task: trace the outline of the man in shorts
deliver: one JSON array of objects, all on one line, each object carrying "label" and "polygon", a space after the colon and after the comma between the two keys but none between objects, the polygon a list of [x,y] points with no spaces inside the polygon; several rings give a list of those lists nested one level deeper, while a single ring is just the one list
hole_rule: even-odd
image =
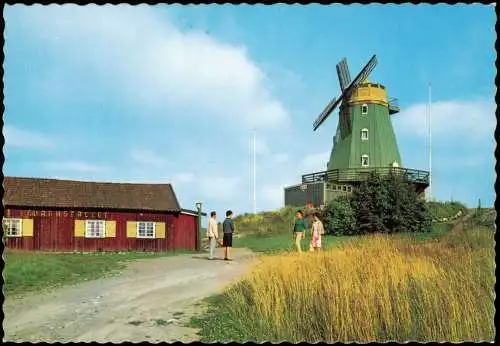
[{"label": "man in shorts", "polygon": [[234,224],[232,218],[233,213],[229,209],[226,213],[226,218],[223,223],[223,246],[225,250],[225,255],[224,260],[229,261],[230,261],[229,256],[229,248],[232,247],[232,241],[234,230]]}]

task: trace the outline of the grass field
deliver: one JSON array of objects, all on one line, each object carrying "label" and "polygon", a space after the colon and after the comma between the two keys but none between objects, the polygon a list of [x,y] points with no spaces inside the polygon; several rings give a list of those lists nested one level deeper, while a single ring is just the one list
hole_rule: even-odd
[{"label": "grass field", "polygon": [[[287,234],[269,235],[253,234],[248,234],[234,240],[234,247],[244,248],[248,248],[255,252],[276,253],[292,251],[292,252],[296,251],[294,241],[292,238],[292,233],[290,232]],[[419,234],[402,234],[395,237],[400,237],[414,239],[417,241],[425,241],[431,239],[437,239],[441,237],[451,229],[452,225],[451,223],[435,223],[431,232]],[[323,237],[323,247],[327,250],[335,247],[347,241],[352,241],[358,239],[362,239],[363,237],[327,235]],[[310,238],[302,241],[303,249],[307,251]]]},{"label": "grass field", "polygon": [[495,255],[493,229],[482,226],[463,228],[458,232],[448,233],[449,225],[439,223],[430,234],[419,236],[369,236],[339,240],[330,249],[319,254],[306,252],[300,256],[294,253],[272,253],[277,248],[285,249],[291,236],[258,242],[252,237],[237,240],[259,251],[267,252],[244,280],[235,284],[222,294],[208,299],[208,310],[205,316],[192,318],[191,325],[201,328],[200,336],[204,342],[250,341],[331,342],[409,341],[492,341],[495,337],[494,314]]},{"label": "grass field", "polygon": [[29,292],[90,280],[113,274],[124,268],[126,261],[144,258],[162,257],[188,253],[188,251],[182,251],[159,253],[133,252],[128,253],[90,253],[86,254],[78,253],[46,253],[22,251],[17,251],[6,249],[4,256],[5,265],[3,276],[5,281],[3,293],[7,296],[12,296]]}]

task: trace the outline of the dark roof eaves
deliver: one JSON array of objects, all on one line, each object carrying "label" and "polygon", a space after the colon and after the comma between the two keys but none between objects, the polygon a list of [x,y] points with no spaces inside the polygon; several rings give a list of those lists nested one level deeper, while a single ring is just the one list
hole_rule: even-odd
[{"label": "dark roof eaves", "polygon": [[144,209],[130,208],[108,207],[87,207],[77,206],[73,207],[61,206],[50,206],[32,205],[24,204],[26,205],[18,204],[4,204],[3,202],[3,207],[6,208],[17,209],[15,208],[24,209],[41,209],[64,210],[98,210],[116,212],[146,213],[150,212],[157,213],[178,213],[182,212],[182,209],[150,209],[146,208]]}]

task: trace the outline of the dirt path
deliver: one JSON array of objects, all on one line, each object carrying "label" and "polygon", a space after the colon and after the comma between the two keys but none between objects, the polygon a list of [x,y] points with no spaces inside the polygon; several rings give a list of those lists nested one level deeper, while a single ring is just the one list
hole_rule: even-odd
[{"label": "dirt path", "polygon": [[4,305],[4,318],[5,341],[83,341],[112,342],[133,341],[178,341],[187,342],[197,340],[196,330],[182,326],[190,317],[203,311],[203,307],[198,300],[216,293],[236,279],[248,269],[255,256],[247,249],[233,249],[234,261],[230,262],[219,260],[209,261],[204,254],[151,259],[142,259],[131,263],[126,270],[117,276],[84,283],[75,286],[58,289],[47,293],[31,295],[16,299],[6,298]]}]

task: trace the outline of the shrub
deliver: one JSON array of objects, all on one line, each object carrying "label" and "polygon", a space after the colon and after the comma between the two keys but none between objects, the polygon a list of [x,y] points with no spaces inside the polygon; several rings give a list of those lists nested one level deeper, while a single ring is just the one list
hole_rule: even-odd
[{"label": "shrub", "polygon": [[401,176],[391,174],[386,177],[381,177],[373,172],[365,181],[361,182],[360,186],[354,190],[351,204],[354,211],[356,222],[356,233],[360,234],[375,233],[423,232],[430,231],[431,219],[428,209],[423,201],[419,200],[417,193],[413,185],[405,180]]},{"label": "shrub", "polygon": [[322,218],[324,223],[325,231],[338,236],[345,235],[351,235],[355,234],[356,221],[354,211],[351,205],[350,198],[345,196],[341,196],[331,201],[326,207],[322,214]]}]

